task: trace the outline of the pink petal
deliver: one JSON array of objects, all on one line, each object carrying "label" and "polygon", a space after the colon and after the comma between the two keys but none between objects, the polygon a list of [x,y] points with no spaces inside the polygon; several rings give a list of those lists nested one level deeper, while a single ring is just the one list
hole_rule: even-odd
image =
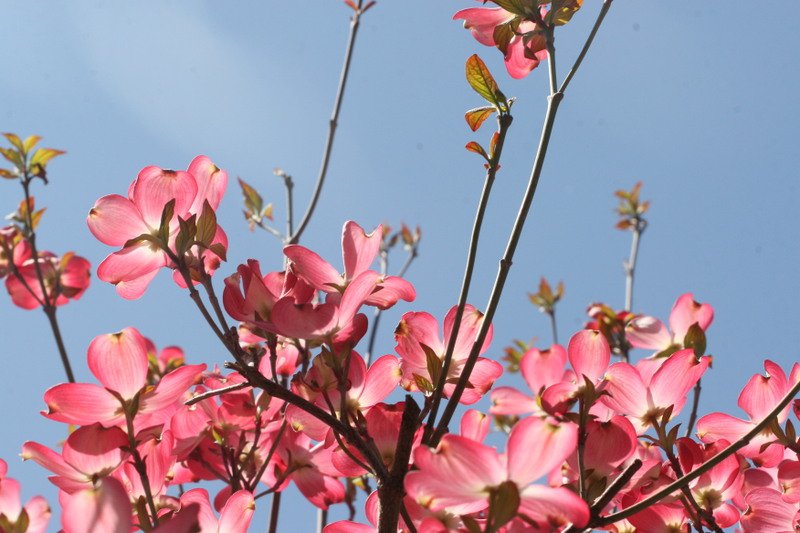
[{"label": "pink petal", "polygon": [[385,355],[374,362],[369,368],[367,372],[363,390],[358,399],[359,406],[362,408],[372,406],[385,399],[394,389],[399,384],[402,374],[398,359],[391,355]]},{"label": "pink petal", "polygon": [[117,195],[108,195],[99,199],[89,213],[87,220],[88,227],[94,236],[103,243],[110,246],[123,246],[129,240],[143,234],[149,234],[153,230],[158,228],[157,224],[151,228],[146,225],[141,214],[134,204],[127,198]]},{"label": "pink petal", "polygon": [[501,8],[468,8],[458,11],[453,17],[454,20],[464,20],[464,27],[470,30],[475,39],[487,46],[495,46],[495,42],[493,36],[494,28],[507,22],[514,18],[513,14]]},{"label": "pink petal", "polygon": [[508,72],[511,77],[517,79],[521,79],[527,76],[531,71],[537,67],[541,61],[547,58],[547,53],[545,50],[535,53],[535,59],[531,59],[525,56],[525,46],[521,37],[518,36],[513,38],[509,43],[505,57],[505,64]]},{"label": "pink petal", "polygon": [[340,301],[338,311],[338,324],[340,328],[350,323],[366,299],[373,291],[379,279],[379,275],[372,271],[367,271],[362,273],[349,284],[345,290]]},{"label": "pink petal", "polygon": [[336,291],[336,287],[343,285],[344,281],[338,271],[316,253],[300,245],[290,245],[283,248],[284,255],[292,261],[292,268],[295,273],[317,289],[327,292],[332,292]]},{"label": "pink petal", "polygon": [[653,376],[649,389],[655,407],[662,407],[675,406],[673,416],[677,414],[684,403],[687,394],[700,378],[708,367],[711,358],[703,357],[698,361],[692,348],[676,352],[667,359]]},{"label": "pink petal", "polygon": [[404,314],[395,331],[395,339],[398,344],[395,349],[405,364],[409,364],[415,368],[425,369],[427,365],[426,355],[421,345],[428,346],[435,354],[442,354],[445,348],[439,335],[439,324],[433,316],[425,312],[410,312]]},{"label": "pink petal", "polygon": [[50,507],[46,500],[40,496],[33,496],[25,506],[25,510],[28,515],[29,521],[28,527],[25,533],[45,533],[52,514]]},{"label": "pink petal", "polygon": [[188,168],[188,173],[194,177],[197,185],[197,192],[193,203],[189,209],[190,213],[201,215],[204,201],[208,201],[213,210],[217,209],[226,190],[228,178],[227,172],[218,168],[207,156],[201,155],[193,159]]},{"label": "pink petal", "polygon": [[5,515],[12,523],[16,521],[22,509],[20,498],[20,494],[21,486],[17,480],[9,478],[0,479],[0,516]]},{"label": "pink petal", "polygon": [[491,418],[485,414],[473,409],[469,409],[462,417],[460,425],[460,435],[476,442],[483,442],[491,428]]},{"label": "pink petal", "polygon": [[366,304],[377,307],[380,309],[386,309],[392,306],[399,300],[410,302],[414,301],[416,297],[416,292],[412,284],[402,278],[391,276],[383,278],[378,285],[375,290],[365,301]]},{"label": "pink petal", "polygon": [[272,311],[271,318],[278,333],[288,338],[310,339],[319,338],[335,330],[337,307],[332,304],[324,304],[316,306],[309,304],[297,305],[291,297],[284,297],[277,301]]},{"label": "pink petal", "polygon": [[321,474],[316,468],[306,467],[300,469],[293,474],[291,476],[300,491],[311,504],[321,509],[326,509],[332,504],[342,502],[345,496],[344,487],[338,479]]},{"label": "pink petal", "polygon": [[132,507],[125,489],[119,481],[113,478],[105,478],[98,483],[97,487],[84,490],[64,497],[63,501],[62,524],[65,533],[130,533],[131,527]]},{"label": "pink petal", "polygon": [[148,367],[147,343],[144,337],[135,328],[129,327],[119,332],[95,337],[90,344],[88,351],[88,364],[91,371],[106,388],[119,394],[126,400],[132,399],[146,384]]},{"label": "pink petal", "polygon": [[744,531],[751,532],[789,533],[795,531],[794,522],[797,512],[797,505],[784,502],[781,498],[781,494],[776,490],[768,488],[755,488],[744,498],[750,510],[740,519]]},{"label": "pink petal", "polygon": [[108,425],[112,425],[123,419],[122,407],[118,399],[114,398],[106,389],[98,385],[86,383],[67,383],[54,386],[45,393],[44,399],[48,407],[47,417],[53,420],[76,425],[87,425],[99,422]]},{"label": "pink petal", "polygon": [[175,216],[185,217],[194,201],[198,191],[197,183],[192,175],[184,171],[163,170],[154,166],[149,166],[141,170],[136,180],[133,193],[133,202],[139,210],[145,223],[154,229],[159,227],[163,210],[166,204],[172,200],[176,201],[174,211]]},{"label": "pink petal", "polygon": [[197,511],[196,518],[201,531],[216,532],[219,524],[217,519],[210,505],[208,492],[202,488],[195,488],[184,493],[180,498],[181,509],[192,505],[196,507]]},{"label": "pink petal", "polygon": [[[453,352],[453,361],[465,360],[468,356],[477,338],[479,331],[483,324],[484,314],[471,305],[466,303]],[[453,306],[445,317],[444,324],[444,339],[445,347],[449,342],[453,328],[457,311],[457,306]],[[483,344],[479,352],[481,354],[485,353],[491,343],[493,336],[493,326],[490,326]]]},{"label": "pink petal", "polygon": [[789,388],[789,384],[786,375],[780,366],[767,359],[764,363],[766,376],[756,374],[750,379],[741,392],[738,401],[739,406],[750,416],[751,420],[759,421],[765,417],[780,401]]},{"label": "pink petal", "polygon": [[124,280],[114,283],[117,294],[124,299],[133,300],[140,298],[143,295],[150,283],[158,273],[158,269],[144,274],[137,278],[129,280]]},{"label": "pink petal", "polygon": [[246,490],[239,490],[230,496],[221,511],[219,523],[218,533],[246,533],[252,518],[255,508],[255,504],[253,494]]},{"label": "pink petal", "polygon": [[[468,386],[464,391],[460,399],[460,403],[466,405],[471,405],[480,400],[503,373],[503,367],[498,362],[484,358],[478,358],[469,377]],[[446,388],[447,396],[451,396],[451,392],[456,386],[452,384],[448,384]]]},{"label": "pink petal", "polygon": [[128,439],[124,432],[118,427],[104,428],[98,424],[88,426],[83,426],[72,433],[67,439],[62,454],[65,461],[79,471],[85,474],[90,480],[95,476],[107,476],[117,468],[128,455],[122,448],[128,446]]},{"label": "pink petal", "polygon": [[339,521],[328,525],[323,529],[323,533],[375,533],[376,529],[373,527],[349,521]]},{"label": "pink petal", "polygon": [[713,320],[714,314],[713,308],[708,304],[701,304],[695,301],[692,293],[686,293],[678,298],[674,305],[670,315],[670,327],[677,342],[683,343],[686,333],[693,323],[697,323],[704,331],[709,327]]},{"label": "pink petal", "polygon": [[491,399],[492,405],[489,412],[496,415],[520,415],[539,411],[539,407],[536,400],[511,387],[498,387],[491,391]]},{"label": "pink petal", "polygon": [[568,349],[569,361],[575,371],[579,385],[584,384],[581,376],[585,376],[595,384],[599,381],[608,367],[610,360],[610,348],[603,334],[596,330],[583,330],[573,335],[569,342]]},{"label": "pink petal", "polygon": [[[654,317],[646,316],[640,316],[633,319],[625,328],[626,338],[633,347],[659,351],[664,350],[670,346],[672,342],[672,337],[670,333],[662,322]],[[682,343],[683,337],[678,341]]]},{"label": "pink petal", "polygon": [[[168,264],[167,256],[160,250],[153,250],[148,244],[144,243],[121,250],[110,255],[99,265],[97,272],[99,279],[116,285],[122,282],[130,282],[144,277],[149,282],[159,268]],[[141,295],[144,291],[145,285],[137,296]]]},{"label": "pink petal", "polygon": [[84,483],[89,481],[86,476],[79,472],[65,461],[63,457],[54,451],[36,442],[28,441],[23,444],[21,456],[24,460],[32,460],[43,467],[59,476]]},{"label": "pink petal", "polygon": [[553,345],[550,349],[541,351],[535,348],[528,350],[523,356],[520,362],[520,371],[528,386],[534,394],[539,394],[541,389],[557,383],[561,381],[564,371],[567,359],[567,353],[561,345]]},{"label": "pink petal", "polygon": [[362,227],[353,221],[349,221],[344,224],[342,236],[342,245],[343,261],[345,268],[345,279],[350,280],[354,279],[369,268],[373,262],[379,250],[382,238],[382,226],[380,225],[373,230],[370,234],[366,234]]},{"label": "pink petal", "polygon": [[206,368],[205,364],[198,365],[184,365],[169,373],[163,377],[152,392],[145,397],[140,408],[140,412],[145,413],[156,412],[176,403],[186,394],[190,386],[196,383]]},{"label": "pink petal", "polygon": [[620,362],[614,364],[609,367],[604,379],[606,384],[605,389],[609,394],[602,397],[600,400],[620,415],[640,416],[647,412],[650,406],[648,400],[648,392],[636,368],[626,363]]},{"label": "pink petal", "polygon": [[568,456],[572,454],[577,445],[577,427],[574,423],[564,422],[558,423],[554,419],[535,417],[529,417],[516,424],[510,434],[507,447],[509,479],[515,481],[518,486],[524,486],[543,476],[562,464]]},{"label": "pink petal", "polygon": [[554,525],[571,523],[580,528],[589,522],[589,507],[577,494],[566,488],[562,487],[555,488],[538,485],[532,485],[522,489],[519,512],[531,518],[537,522]]}]

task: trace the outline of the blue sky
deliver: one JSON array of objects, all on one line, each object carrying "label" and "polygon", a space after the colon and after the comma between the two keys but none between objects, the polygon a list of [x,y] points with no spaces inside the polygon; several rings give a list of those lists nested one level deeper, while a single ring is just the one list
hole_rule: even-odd
[{"label": "blue sky", "polygon": [[[788,367],[799,358],[796,339],[800,224],[795,135],[800,116],[796,98],[800,83],[794,51],[800,4],[783,4],[779,14],[729,3],[702,3],[687,7],[665,2],[617,1],[562,105],[540,187],[496,319],[494,356],[514,338],[550,340],[548,323],[526,300],[541,275],[566,282],[566,296],[558,311],[562,340],[583,325],[586,305],[596,300],[622,306],[624,284],[621,262],[628,252],[629,235],[613,229],[613,191],[644,180],[643,196],[652,200],[649,228],[643,237],[634,310],[666,318],[675,298],[688,290],[717,309],[708,344],[715,364],[705,379],[700,411],[727,410],[736,414],[737,393],[766,356]],[[249,256],[276,270],[281,265],[280,246],[267,233],[247,233],[233,177],[242,176],[275,202],[279,220],[283,192],[271,169],[280,166],[295,177],[297,205],[302,207],[315,179],[347,33],[348,8],[334,0],[302,2],[242,2],[234,9],[217,2],[168,1],[124,5],[97,2],[8,4],[0,44],[3,82],[0,86],[0,130],[43,135],[45,144],[70,152],[50,165],[51,185],[34,193],[47,209],[39,242],[58,253],[73,249],[96,265],[111,251],[91,237],[84,215],[100,195],[123,192],[143,165],[183,168],[201,152],[229,171],[233,182],[220,210],[220,221],[231,238],[230,263],[221,268],[218,282]],[[480,160],[462,148],[468,140],[487,140],[489,129],[472,135],[462,118],[465,110],[482,104],[463,79],[463,61],[476,51],[484,58],[507,95],[516,96],[515,117],[487,219],[471,302],[483,307],[529,172],[545,106],[546,77],[543,69],[518,82],[505,75],[499,53],[476,43],[451,16],[474,2],[382,1],[364,17],[326,189],[303,242],[338,264],[340,225],[349,218],[371,228],[381,222],[418,224],[424,229],[421,255],[407,276],[418,289],[418,300],[387,313],[379,339],[380,352],[391,353],[393,325],[404,311],[427,310],[440,318],[456,300],[473,212],[484,176]],[[44,390],[63,379],[44,315],[17,309],[6,299],[0,306],[0,353],[8,376],[0,392],[0,456],[10,462],[10,475],[22,479],[26,497],[41,492],[55,505],[56,494],[40,467],[15,460],[24,439],[53,445],[65,436],[65,427],[39,416]],[[84,352],[93,336],[134,325],[160,345],[181,344],[192,361],[222,362],[225,355],[199,320],[187,297],[162,273],[141,301],[125,302],[97,278],[84,298],[59,313],[79,379],[90,380]],[[563,77],[601,5],[592,0],[556,38],[558,64]],[[313,514],[290,497],[281,522],[307,528]],[[14,183],[0,183],[0,210],[11,213],[20,199]],[[261,505],[257,529],[267,521]]]}]

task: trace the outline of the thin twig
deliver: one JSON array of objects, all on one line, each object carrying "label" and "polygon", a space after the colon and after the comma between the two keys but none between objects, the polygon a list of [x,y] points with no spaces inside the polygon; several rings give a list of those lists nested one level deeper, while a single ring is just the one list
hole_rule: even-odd
[{"label": "thin twig", "polygon": [[699,406],[699,400],[702,389],[701,384],[701,377],[697,382],[694,388],[692,408],[690,414],[689,420],[686,431],[685,436],[688,437],[690,436],[693,430],[696,420],[698,412]]},{"label": "thin twig", "polygon": [[632,310],[634,279],[636,266],[641,236],[646,226],[646,222],[637,216],[634,223],[630,254],[628,261],[624,263],[624,268],[626,276],[625,309],[627,311]]},{"label": "thin twig", "polygon": [[686,474],[670,484],[628,508],[599,519],[591,524],[592,527],[602,527],[629,517],[647,508],[685,486],[744,447],[755,437],[771,424],[772,420],[800,393],[800,381],[798,381],[787,393],[766,417],[742,437],[715,455],[690,473]]},{"label": "thin twig", "polygon": [[601,25],[606,15],[612,4],[613,0],[605,0],[593,27],[586,41],[573,66],[568,73],[561,86],[559,92],[565,92],[569,84],[586,56]]},{"label": "thin twig", "polygon": [[506,112],[498,113],[498,136],[495,149],[489,162],[473,225],[464,273],[456,312],[442,365],[442,370],[432,396],[424,440],[430,438],[443,394],[464,312],[467,302],[475,264],[482,225],[492,188],[499,168],[506,135],[513,121],[513,117]]},{"label": "thin twig", "polygon": [[150,512],[150,518],[153,528],[157,527],[159,523],[158,513],[155,505],[148,475],[146,465],[138,450],[133,423],[133,416],[129,413],[129,409],[122,405],[125,412],[126,424],[129,444],[134,466],[141,479],[141,482],[145,495],[146,502]]},{"label": "thin twig", "polygon": [[328,521],[328,513],[327,509],[317,509],[317,524],[316,529],[317,533],[322,533]]},{"label": "thin twig", "polygon": [[547,312],[550,319],[553,344],[558,344],[558,335],[556,319],[555,313],[555,309],[553,309]]},{"label": "thin twig", "polygon": [[[28,290],[42,306],[43,311],[47,317],[58,349],[61,361],[69,383],[75,383],[74,375],[68,355],[60,330],[56,314],[57,310],[55,303],[58,297],[57,293],[53,294],[51,300],[44,278],[40,262],[40,258],[36,244],[36,234],[33,221],[32,205],[29,186],[32,179],[26,171],[21,181],[25,199],[25,213],[26,239],[31,246],[32,259],[42,294],[41,299],[32,292],[26,281],[22,281]],[[17,278],[23,279],[21,273]]]},{"label": "thin twig", "polygon": [[[469,379],[489,330],[500,299],[525,222],[537,188],[553,128],[558,107],[563,97],[563,93],[557,93],[549,96],[547,110],[539,144],[526,191],[524,196],[503,256],[501,260],[497,274],[479,332],[463,368],[457,384],[448,402],[431,440],[428,444],[435,445],[447,430],[450,421],[454,413]],[[433,424],[435,411],[432,409],[429,424]]]},{"label": "thin twig", "polygon": [[207,391],[196,395],[184,402],[185,405],[190,406],[200,402],[206,399],[221,395],[226,393],[235,391],[250,387],[252,386],[248,382],[243,382]]},{"label": "thin twig", "polygon": [[341,72],[334,105],[331,117],[320,169],[315,187],[309,204],[304,215],[301,220],[295,233],[288,235],[288,244],[296,244],[305,230],[313,214],[320,196],[328,169],[341,107],[345,91],[353,53],[355,43],[360,23],[360,17],[363,13],[362,8],[363,0],[358,0],[358,5],[351,18],[349,35],[346,47],[345,57]]},{"label": "thin twig", "polygon": [[277,533],[279,512],[280,508],[281,496],[282,492],[274,492],[271,503],[270,519],[268,533]]}]

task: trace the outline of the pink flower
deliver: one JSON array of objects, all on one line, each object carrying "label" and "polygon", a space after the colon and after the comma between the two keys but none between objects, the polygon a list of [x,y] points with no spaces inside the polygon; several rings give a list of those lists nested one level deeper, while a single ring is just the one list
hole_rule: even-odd
[{"label": "pink flower", "polygon": [[[404,314],[400,323],[395,330],[396,350],[401,357],[401,367],[403,374],[401,385],[407,390],[413,391],[420,390],[430,394],[438,381],[438,375],[445,357],[447,347],[453,328],[457,306],[453,306],[444,319],[444,338],[441,338],[438,321],[427,312],[412,312]],[[453,390],[471,350],[474,341],[483,322],[483,314],[470,305],[466,305],[455,343],[444,392],[445,397],[449,397]],[[488,390],[494,382],[502,373],[502,367],[498,362],[479,357],[470,376],[470,387],[465,389],[460,402],[468,405],[477,402]],[[491,327],[479,353],[484,353],[493,339]]]},{"label": "pink flower", "polygon": [[589,522],[589,507],[572,491],[563,487],[555,488],[529,484],[560,466],[569,455],[573,453],[577,444],[577,425],[568,422],[556,423],[553,419],[530,417],[519,422],[510,433],[506,455],[501,455],[493,448],[460,436],[446,435],[435,450],[423,446],[416,449],[413,462],[418,469],[406,475],[405,488],[417,502],[434,511],[444,509],[453,514],[466,514],[481,511],[488,507],[488,499],[492,490],[507,481],[513,482],[519,490],[521,499],[519,512],[534,520],[553,525],[575,524],[579,526]]},{"label": "pink flower", "polygon": [[[453,16],[455,20],[464,20],[464,27],[470,30],[473,36],[483,45],[497,47],[504,55],[505,64],[508,72],[513,78],[522,79],[538,66],[540,62],[547,58],[546,41],[543,29],[535,23],[498,7],[499,8],[470,8],[459,11]],[[495,39],[497,35],[507,35],[507,40],[499,42]],[[547,9],[541,8],[541,15],[546,17]]]},{"label": "pink flower", "polygon": [[[39,265],[44,283],[48,300],[55,306],[65,305],[71,299],[79,299],[83,294],[89,285],[91,264],[85,259],[70,252],[59,258],[47,251],[39,252]],[[45,300],[34,260],[28,256],[17,268],[22,280],[13,275],[9,275],[6,280],[6,287],[14,303],[18,306],[25,309],[34,309],[40,306]],[[18,245],[15,250],[22,250],[26,246]]]},{"label": "pink flower", "polygon": [[[205,156],[198,156],[191,163],[187,171],[164,170],[154,166],[144,167],[128,189],[128,198],[118,195],[108,195],[99,199],[88,215],[87,222],[90,230],[100,241],[110,246],[123,246],[121,250],[110,255],[98,266],[98,277],[115,285],[119,295],[127,299],[135,299],[141,296],[160,268],[166,266],[174,268],[167,253],[157,243],[162,215],[167,204],[174,200],[174,213],[168,222],[168,246],[175,252],[175,242],[179,229],[178,217],[185,220],[194,215],[200,218],[206,201],[212,210],[217,209],[227,184],[227,173],[217,167]],[[218,254],[206,249],[201,251],[195,250],[191,255],[194,263],[202,260],[207,273],[212,273],[219,263]],[[218,225],[209,246],[220,244],[223,250],[227,247],[227,237]],[[130,241],[146,235],[146,239],[126,246]],[[175,277],[180,285],[184,285],[182,279]]]},{"label": "pink flower", "polygon": [[712,305],[695,302],[692,293],[686,293],[679,297],[673,306],[669,320],[670,330],[660,321],[654,317],[642,315],[631,320],[626,328],[626,339],[635,347],[658,351],[664,351],[675,345],[683,348],[684,339],[690,327],[696,323],[705,332],[713,321],[714,311]]},{"label": "pink flower", "polygon": [[[6,477],[7,471],[7,463],[0,458],[0,516],[6,520],[1,527],[6,525],[10,527],[9,532],[22,531],[26,533],[42,533],[46,530],[51,514],[50,508],[45,499],[40,496],[36,496],[30,499],[27,504],[23,507],[20,500],[20,485],[17,480]],[[23,524],[28,525],[25,530]]]},{"label": "pink flower", "polygon": [[[717,412],[701,417],[697,423],[697,432],[701,441],[709,443],[722,439],[734,442],[749,431],[765,417],[800,378],[800,364],[795,364],[788,378],[780,366],[768,360],[764,363],[766,376],[756,374],[750,379],[741,392],[738,401],[739,406],[749,416],[749,420],[743,420],[724,413]],[[783,459],[783,447],[778,445],[769,446],[775,439],[771,429],[767,428],[739,451],[745,457],[758,460],[759,464],[770,467],[775,466]],[[777,417],[779,424],[787,419],[790,409],[788,405]]]},{"label": "pink flower", "polygon": [[100,422],[107,427],[124,423],[126,409],[136,409],[128,415],[136,416],[137,425],[155,425],[165,422],[176,408],[178,400],[197,379],[205,369],[205,365],[190,365],[182,366],[165,375],[154,388],[148,384],[148,372],[147,341],[135,328],[126,328],[120,332],[96,337],[88,348],[88,366],[101,384],[81,383],[68,383],[57,385],[46,392],[44,397],[49,409],[46,416],[51,419],[71,424],[86,425]]},{"label": "pink flower", "polygon": [[198,488],[187,491],[180,498],[181,509],[171,520],[179,520],[182,512],[192,511],[196,512],[197,524],[203,533],[246,533],[253,516],[255,505],[252,493],[245,490],[240,490],[232,494],[225,503],[221,511],[219,519],[216,518],[210,504],[208,492],[204,489]]},{"label": "pink flower", "polygon": [[364,303],[383,309],[393,306],[399,299],[413,301],[416,295],[414,288],[409,282],[394,276],[381,276],[370,270],[380,248],[382,229],[380,225],[368,235],[359,225],[352,221],[347,221],[344,226],[342,236],[342,252],[345,271],[341,275],[336,269],[314,252],[300,245],[289,245],[284,248],[284,253],[292,262],[292,270],[316,289],[328,293],[343,293],[348,285],[368,270],[374,274],[376,281],[375,287]]},{"label": "pink flower", "polygon": [[605,375],[605,391],[610,394],[603,396],[601,401],[618,414],[627,415],[640,435],[663,415],[667,408],[672,408],[671,419],[679,413],[685,403],[687,394],[706,370],[711,358],[703,356],[698,360],[692,349],[685,349],[677,352],[669,357],[651,377],[643,377],[637,368],[627,363],[621,362],[611,365]]}]

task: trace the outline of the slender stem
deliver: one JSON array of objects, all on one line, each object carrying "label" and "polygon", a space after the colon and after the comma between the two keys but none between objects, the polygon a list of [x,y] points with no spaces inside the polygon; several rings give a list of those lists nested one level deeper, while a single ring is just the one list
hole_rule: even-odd
[{"label": "slender stem", "polygon": [[57,318],[55,307],[45,307],[44,311],[47,317],[54,337],[56,342],[62,364],[64,368],[69,383],[75,383],[75,379],[64,343]]},{"label": "slender stem", "polygon": [[485,178],[483,189],[479,201],[472,230],[465,268],[456,312],[450,336],[448,342],[438,382],[434,389],[428,421],[425,431],[424,440],[429,439],[435,422],[449,371],[472,280],[482,225],[492,188],[499,168],[506,135],[513,121],[513,117],[506,113],[498,114],[498,136],[495,150],[491,157]]},{"label": "slender stem", "polygon": [[624,265],[626,277],[625,310],[628,311],[632,310],[633,296],[634,278],[640,242],[641,236],[647,224],[642,220],[637,218],[634,225],[629,259]]},{"label": "slender stem", "polygon": [[324,509],[317,509],[317,524],[316,529],[317,533],[322,533],[328,521],[328,513],[327,509],[323,510]]},{"label": "slender stem", "polygon": [[619,475],[593,503],[591,507],[592,514],[598,516],[603,509],[624,487],[638,470],[644,465],[640,459],[636,459]]},{"label": "slender stem", "polygon": [[[26,172],[21,181],[25,200],[25,214],[26,238],[31,248],[32,258],[42,295],[41,299],[32,292],[26,281],[22,281],[27,289],[42,305],[42,309],[48,319],[67,378],[69,383],[75,383],[74,375],[57,319],[57,310],[54,304],[59,294],[53,294],[51,300],[44,278],[40,262],[40,258],[36,244],[36,234],[33,221],[33,208],[30,195],[30,186],[31,178]],[[23,279],[20,273],[18,278]]]},{"label": "slender stem", "polygon": [[277,533],[278,522],[281,500],[281,492],[275,492],[272,497],[271,504],[270,517],[268,533]]},{"label": "slender stem", "polygon": [[550,95],[555,94],[558,86],[556,68],[556,58],[554,42],[554,28],[552,24],[547,26],[546,33],[547,51],[548,49],[548,66],[550,89]]},{"label": "slender stem", "polygon": [[573,66],[568,73],[561,86],[559,92],[565,92],[569,84],[581,65],[606,15],[612,4],[613,0],[605,0],[593,27],[586,41]]},{"label": "slender stem", "polygon": [[694,388],[692,409],[691,412],[685,435],[686,437],[690,436],[693,430],[696,421],[699,405],[699,400],[702,389],[701,384],[701,377],[697,382]]},{"label": "slender stem", "polygon": [[406,395],[403,414],[401,421],[397,442],[394,460],[388,477],[383,480],[379,480],[378,491],[380,502],[380,508],[378,520],[378,533],[396,533],[405,493],[404,480],[408,471],[420,409],[410,395]]},{"label": "slender stem", "polygon": [[577,452],[579,491],[579,496],[586,501],[586,480],[585,461],[586,429],[588,415],[586,401],[582,396],[579,400],[579,418],[578,437]]},{"label": "slender stem", "polygon": [[[445,432],[466,386],[490,327],[500,299],[525,222],[533,200],[540,177],[559,105],[563,98],[563,93],[558,92],[549,96],[547,110],[539,144],[526,191],[524,196],[503,256],[500,263],[497,275],[494,283],[481,327],[452,395],[438,424],[430,444],[435,445]],[[435,418],[429,418],[431,424]]]},{"label": "slender stem", "polygon": [[252,386],[249,383],[243,382],[242,383],[238,383],[228,386],[208,391],[194,396],[185,402],[184,403],[185,405],[190,406],[200,402],[206,399],[221,395],[226,393],[235,391],[250,387]]},{"label": "slender stem", "polygon": [[158,516],[152,493],[146,465],[138,450],[133,423],[133,416],[128,412],[129,408],[123,407],[125,411],[126,423],[129,444],[134,466],[141,479],[142,486],[145,494],[145,498],[149,509],[153,528],[157,527],[159,523]]},{"label": "slender stem", "polygon": [[209,301],[215,313],[222,331],[227,333],[230,329],[230,326],[228,325],[227,320],[215,292],[211,278],[203,268],[202,273],[202,278],[201,283],[205,290],[209,299]]},{"label": "slender stem", "polygon": [[363,13],[362,8],[363,0],[358,0],[358,5],[351,18],[349,35],[346,47],[345,57],[341,72],[334,105],[331,117],[320,169],[315,187],[309,204],[301,220],[295,233],[288,235],[288,244],[296,244],[305,230],[313,214],[320,196],[328,169],[340,112],[348,77],[355,43],[360,23],[360,17]]},{"label": "slender stem", "polygon": [[558,336],[556,318],[554,309],[547,313],[550,319],[553,344],[558,344]]},{"label": "slender stem", "polygon": [[286,193],[286,207],[287,211],[286,228],[286,235],[291,236],[293,232],[294,217],[293,210],[293,190],[294,184],[291,175],[284,175],[283,177]]},{"label": "slender stem", "polygon": [[752,428],[749,432],[691,472],[686,474],[650,496],[623,510],[601,518],[591,523],[591,527],[602,527],[629,517],[647,508],[680,489],[747,445],[751,440],[769,426],[772,421],[797,395],[800,390],[800,381],[798,381],[764,419]]},{"label": "slender stem", "polygon": [[[366,356],[366,363],[368,367],[370,366],[373,358],[373,352],[381,317],[383,310],[376,307],[374,310]],[[388,250],[382,249],[379,256],[380,260],[380,272],[383,277],[388,273]]]}]

